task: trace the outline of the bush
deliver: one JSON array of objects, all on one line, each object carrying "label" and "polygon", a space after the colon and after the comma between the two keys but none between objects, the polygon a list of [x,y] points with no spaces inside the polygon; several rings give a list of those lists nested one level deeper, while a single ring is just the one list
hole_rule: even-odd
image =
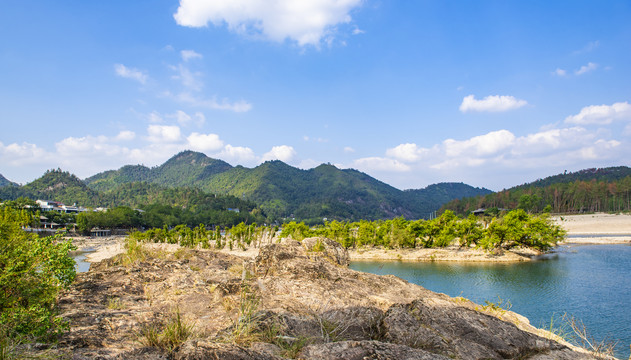
[{"label": "bush", "polygon": [[64,329],[66,324],[56,316],[56,299],[59,291],[69,286],[74,280],[76,274],[74,261],[69,255],[69,251],[77,249],[68,241],[61,241],[61,235],[40,238],[36,234],[24,232],[21,227],[31,222],[31,215],[26,212],[0,206],[0,332],[4,337],[15,338],[26,336],[45,339],[52,337]]}]

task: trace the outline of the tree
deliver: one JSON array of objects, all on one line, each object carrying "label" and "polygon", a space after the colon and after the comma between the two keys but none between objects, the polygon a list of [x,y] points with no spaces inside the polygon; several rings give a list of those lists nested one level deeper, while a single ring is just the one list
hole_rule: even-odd
[{"label": "tree", "polygon": [[24,232],[21,228],[30,221],[31,214],[24,210],[18,210],[7,207],[0,207],[0,336],[17,337],[24,335],[46,338],[54,335],[63,329],[64,325],[63,321],[56,317],[56,298],[60,289],[68,287],[76,277],[74,260],[68,255],[69,251],[77,249],[68,241],[61,241],[60,235],[40,238],[36,234]]}]

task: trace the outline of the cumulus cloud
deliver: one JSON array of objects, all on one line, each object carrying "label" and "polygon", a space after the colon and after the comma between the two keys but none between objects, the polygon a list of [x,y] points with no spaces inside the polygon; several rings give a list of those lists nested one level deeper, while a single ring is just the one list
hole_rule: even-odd
[{"label": "cumulus cloud", "polygon": [[274,1],[258,0],[217,0],[213,1],[199,0],[181,0],[174,17],[178,25],[190,27],[204,27],[211,23],[216,26],[226,25],[233,32],[258,35],[273,41],[281,42],[287,39],[297,42],[300,46],[309,45],[318,46],[322,40],[335,31],[335,25],[349,23],[351,20],[350,11],[361,4],[361,0],[278,0]]},{"label": "cumulus cloud", "polygon": [[355,151],[355,149],[349,146],[347,146],[343,148],[344,152],[349,153],[354,153]]},{"label": "cumulus cloud", "polygon": [[14,166],[18,166],[28,164],[32,164],[40,162],[44,163],[51,160],[51,158],[47,152],[43,149],[34,144],[24,142],[21,144],[15,143],[9,144],[5,146],[1,141],[0,144],[0,163]]},{"label": "cumulus cloud", "polygon": [[518,99],[512,96],[499,96],[501,95],[488,96],[480,100],[476,99],[474,95],[471,95],[464,97],[459,109],[462,113],[469,112],[502,112],[517,109],[526,105],[527,105],[527,101]]},{"label": "cumulus cloud", "polygon": [[565,119],[565,123],[571,124],[588,125],[588,124],[603,125],[610,124],[617,120],[631,120],[631,105],[627,102],[620,102],[610,105],[593,105],[582,108],[579,114],[569,116]]},{"label": "cumulus cloud", "polygon": [[577,71],[576,69],[575,74],[577,75],[582,75],[592,71],[598,68],[598,64],[597,64],[590,62],[586,65],[581,66]]},{"label": "cumulus cloud", "polygon": [[410,166],[395,159],[386,158],[382,157],[367,157],[354,160],[354,166],[363,171],[374,171],[397,172],[406,172],[411,170]]},{"label": "cumulus cloud", "polygon": [[295,156],[296,152],[293,147],[286,145],[282,145],[278,146],[273,146],[271,150],[262,156],[262,161],[273,160],[280,160],[284,162],[288,162],[292,160]]},{"label": "cumulus cloud", "polygon": [[129,68],[121,64],[115,64],[114,67],[116,74],[121,77],[126,78],[132,79],[141,83],[141,84],[145,84],[147,80],[148,76],[141,71],[134,68]]},{"label": "cumulus cloud", "polygon": [[194,150],[205,151],[217,151],[223,148],[223,142],[217,134],[200,134],[196,132],[192,132],[187,138],[188,145]]},{"label": "cumulus cloud", "polygon": [[181,139],[181,134],[179,126],[169,125],[150,125],[147,130],[148,134],[147,140],[153,143],[168,143],[175,142]]},{"label": "cumulus cloud", "polygon": [[515,136],[509,130],[498,130],[482,135],[473,137],[467,140],[461,141],[450,139],[443,141],[443,145],[445,150],[445,154],[450,157],[469,156],[486,156],[495,154],[508,148],[515,142]]},{"label": "cumulus cloud", "polygon": [[116,141],[129,141],[134,139],[136,135],[133,131],[128,131],[124,130],[126,131],[121,131],[115,138]]},{"label": "cumulus cloud", "polygon": [[189,60],[196,59],[201,59],[203,56],[193,50],[182,50],[180,53],[183,60],[183,61],[188,62]]},{"label": "cumulus cloud", "polygon": [[217,155],[227,161],[232,161],[243,164],[254,163],[252,162],[256,161],[256,156],[251,148],[247,147],[235,146],[229,144],[224,147],[224,149]]},{"label": "cumulus cloud", "polygon": [[395,158],[402,161],[411,162],[417,161],[421,156],[423,152],[428,150],[419,148],[416,144],[410,143],[406,143],[396,146],[395,148],[387,149],[386,154],[387,156]]}]

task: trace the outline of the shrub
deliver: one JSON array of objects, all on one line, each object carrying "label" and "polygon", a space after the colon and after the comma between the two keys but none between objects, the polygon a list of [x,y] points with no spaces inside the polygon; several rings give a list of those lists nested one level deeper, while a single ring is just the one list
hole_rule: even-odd
[{"label": "shrub", "polygon": [[30,222],[31,216],[27,212],[0,206],[0,332],[4,337],[15,338],[23,336],[31,336],[37,338],[50,338],[64,329],[66,324],[63,320],[57,317],[56,300],[59,291],[72,283],[76,275],[75,262],[69,255],[69,251],[77,249],[68,241],[62,241],[60,235],[39,238],[36,234],[24,232],[21,227]]}]

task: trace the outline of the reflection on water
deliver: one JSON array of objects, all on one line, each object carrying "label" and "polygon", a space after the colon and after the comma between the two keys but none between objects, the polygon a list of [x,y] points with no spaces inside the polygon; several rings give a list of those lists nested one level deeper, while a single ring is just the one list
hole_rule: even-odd
[{"label": "reflection on water", "polygon": [[350,267],[356,270],[379,274],[392,274],[431,290],[453,296],[462,296],[482,304],[485,300],[497,301],[498,297],[512,304],[512,310],[529,318],[533,325],[544,328],[548,326],[553,316],[559,317],[566,313],[581,319],[593,336],[600,340],[605,338],[618,340],[617,357],[626,359],[629,355],[629,345],[631,341],[631,313],[628,309],[631,296],[631,245],[566,245],[558,248],[552,253],[539,257],[536,261],[510,264],[486,263],[400,262],[393,261],[379,262],[353,262]]}]

